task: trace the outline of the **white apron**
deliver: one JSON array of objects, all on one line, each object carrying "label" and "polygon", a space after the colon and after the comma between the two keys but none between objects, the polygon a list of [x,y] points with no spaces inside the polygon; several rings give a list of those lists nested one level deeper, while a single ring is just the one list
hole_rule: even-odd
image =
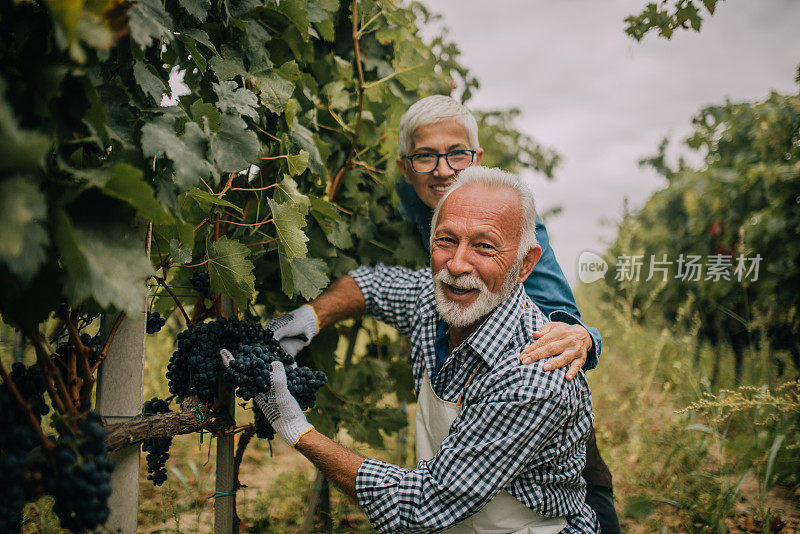
[{"label": "white apron", "polygon": [[[565,518],[547,518],[535,512],[524,505],[505,490],[501,490],[490,502],[475,514],[445,531],[454,534],[552,534],[560,532],[566,527]],[[461,410],[460,402],[452,403],[440,399],[433,390],[426,370],[424,374],[417,401],[416,424],[416,445],[417,461],[431,459],[449,432],[451,426]]]}]

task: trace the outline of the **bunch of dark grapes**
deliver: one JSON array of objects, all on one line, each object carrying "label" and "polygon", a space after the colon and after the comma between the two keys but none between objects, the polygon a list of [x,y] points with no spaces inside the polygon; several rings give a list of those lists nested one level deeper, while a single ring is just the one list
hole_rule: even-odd
[{"label": "bunch of dark grapes", "polygon": [[19,532],[21,528],[21,514],[25,501],[25,492],[22,485],[23,478],[28,452],[37,444],[36,437],[28,421],[16,404],[8,387],[4,383],[0,388],[0,446],[0,485],[4,497],[0,501],[0,532]]},{"label": "bunch of dark grapes", "polygon": [[210,298],[211,294],[210,279],[209,273],[204,270],[199,270],[193,272],[190,283],[193,289],[206,298]]},{"label": "bunch of dark grapes", "polygon": [[[270,369],[272,361],[281,361],[286,372],[288,389],[303,411],[314,407],[317,391],[327,382],[327,378],[323,372],[313,370],[307,367],[293,367],[291,359],[287,362],[288,356],[273,338],[273,343],[264,343],[252,345],[242,345],[238,350],[232,351],[235,359],[226,370],[227,379],[236,389],[236,395],[245,400],[249,400],[257,395],[265,393],[270,389]],[[259,409],[254,408],[257,437],[272,439],[274,431]],[[270,345],[277,349],[271,350]]]},{"label": "bunch of dark grapes", "polygon": [[[199,324],[192,330],[186,330],[178,334],[177,339],[178,347],[170,359],[166,376],[169,382],[170,393],[184,398],[196,394],[204,403],[210,403],[217,395],[219,378],[224,369],[218,352],[225,347],[235,353],[242,345],[251,345],[262,344],[268,347],[276,344],[271,331],[263,329],[260,325],[231,317]],[[294,360],[281,350],[281,359],[289,364]]]},{"label": "bunch of dark grapes", "polygon": [[[146,458],[148,474],[147,478],[153,482],[154,486],[160,486],[167,480],[167,471],[165,465],[166,461],[169,457],[169,449],[172,443],[172,437],[166,437],[164,438],[154,438],[143,442],[142,448],[147,454]],[[167,413],[171,411],[166,401],[155,397],[150,400],[145,402],[142,413],[144,415],[153,415]]]},{"label": "bunch of dark grapes", "polygon": [[55,451],[56,463],[56,474],[46,479],[48,493],[52,494],[55,500],[53,508],[61,522],[61,527],[74,532],[92,530],[105,523],[109,514],[107,500],[111,493],[110,476],[114,464],[109,460],[104,440],[105,432],[102,427],[100,417],[95,411],[90,411],[74,429],[59,421],[55,426],[59,434]]},{"label": "bunch of dark grapes", "polygon": [[148,312],[146,322],[146,330],[147,334],[153,334],[159,332],[166,322],[165,318],[161,317],[159,312]]},{"label": "bunch of dark grapes", "polygon": [[27,367],[21,362],[15,362],[12,366],[11,377],[24,400],[30,405],[35,416],[40,420],[42,416],[47,415],[50,409],[45,400],[44,394],[46,390],[45,381],[39,369],[38,365]]}]

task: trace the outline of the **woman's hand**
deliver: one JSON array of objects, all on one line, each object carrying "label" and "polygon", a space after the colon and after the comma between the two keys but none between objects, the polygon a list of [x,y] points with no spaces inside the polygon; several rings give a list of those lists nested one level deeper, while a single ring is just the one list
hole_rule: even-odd
[{"label": "woman's hand", "polygon": [[566,375],[567,380],[572,380],[587,360],[587,355],[593,344],[592,338],[586,328],[580,325],[571,325],[561,322],[550,322],[533,334],[535,342],[524,349],[519,356],[523,364],[529,364],[547,358],[552,358],[543,365],[543,369],[547,371],[557,369],[569,365]]}]

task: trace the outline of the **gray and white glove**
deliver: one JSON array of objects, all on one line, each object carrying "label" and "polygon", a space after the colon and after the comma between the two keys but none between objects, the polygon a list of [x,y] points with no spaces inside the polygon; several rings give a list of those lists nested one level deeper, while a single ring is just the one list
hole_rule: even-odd
[{"label": "gray and white glove", "polygon": [[300,350],[309,344],[314,336],[318,333],[318,323],[316,315],[313,309],[310,305],[306,304],[287,314],[282,315],[272,319],[266,324],[266,328],[272,330],[275,338],[284,350],[294,358],[300,351]]},{"label": "gray and white glove", "polygon": [[284,439],[289,446],[294,447],[299,439],[314,428],[307,420],[298,403],[290,393],[288,389],[286,373],[283,364],[274,360],[271,364],[271,386],[264,399],[264,394],[258,395],[254,400],[274,429],[276,433]]}]

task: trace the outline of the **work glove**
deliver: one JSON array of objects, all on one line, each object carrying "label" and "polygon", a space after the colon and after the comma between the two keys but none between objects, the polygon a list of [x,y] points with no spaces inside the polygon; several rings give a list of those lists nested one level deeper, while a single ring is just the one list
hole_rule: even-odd
[{"label": "work glove", "polygon": [[310,305],[306,304],[289,313],[273,318],[266,324],[266,328],[272,331],[275,339],[286,352],[294,358],[300,350],[309,344],[314,336],[318,333],[318,323],[316,315],[313,309]]},{"label": "work glove", "polygon": [[299,439],[314,428],[307,420],[298,403],[288,390],[286,373],[283,364],[277,361],[272,361],[270,374],[271,386],[266,395],[260,393],[255,399],[257,407],[261,410],[276,432],[289,446],[294,447]]},{"label": "work glove", "polygon": [[[276,433],[292,447],[296,444],[300,437],[314,428],[307,420],[299,405],[288,390],[287,379],[283,363],[273,360],[270,371],[270,388],[266,394],[260,393],[253,398],[253,402],[261,411],[272,426]],[[220,356],[226,369],[234,360],[232,353],[226,349],[220,349]]]}]

